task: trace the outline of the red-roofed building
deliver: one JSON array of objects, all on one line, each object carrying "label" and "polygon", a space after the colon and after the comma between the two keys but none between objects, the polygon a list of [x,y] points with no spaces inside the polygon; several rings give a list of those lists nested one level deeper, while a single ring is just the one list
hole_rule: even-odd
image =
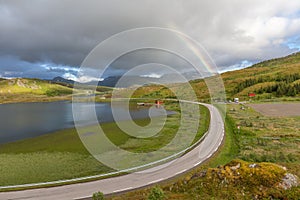
[{"label": "red-roofed building", "polygon": [[255,97],[257,95],[254,93],[249,93],[248,96],[251,97]]}]

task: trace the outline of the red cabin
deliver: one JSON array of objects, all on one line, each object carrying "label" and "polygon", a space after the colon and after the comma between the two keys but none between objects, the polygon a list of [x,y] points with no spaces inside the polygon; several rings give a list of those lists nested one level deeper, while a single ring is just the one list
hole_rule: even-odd
[{"label": "red cabin", "polygon": [[249,93],[248,96],[251,97],[255,97],[257,95],[254,93]]}]

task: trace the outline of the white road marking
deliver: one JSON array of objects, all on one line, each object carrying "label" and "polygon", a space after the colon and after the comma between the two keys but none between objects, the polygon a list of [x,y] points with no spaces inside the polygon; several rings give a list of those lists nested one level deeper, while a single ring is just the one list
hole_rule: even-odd
[{"label": "white road marking", "polygon": [[218,145],[219,146],[220,146],[222,141],[220,141]]},{"label": "white road marking", "polygon": [[83,199],[92,198],[91,194],[90,196],[83,196],[75,199],[73,200],[78,200]]},{"label": "white road marking", "polygon": [[157,180],[149,182],[147,183],[150,184],[156,183],[164,179],[162,178]]},{"label": "white road marking", "polygon": [[133,187],[130,187],[126,188],[113,191],[113,193],[121,192],[122,191],[126,191],[132,189],[133,189]]},{"label": "white road marking", "polygon": [[194,163],[194,167],[197,166],[203,162],[201,161],[195,164]]},{"label": "white road marking", "polygon": [[186,169],[180,171],[176,173],[175,174],[175,175],[180,174],[188,170]]}]

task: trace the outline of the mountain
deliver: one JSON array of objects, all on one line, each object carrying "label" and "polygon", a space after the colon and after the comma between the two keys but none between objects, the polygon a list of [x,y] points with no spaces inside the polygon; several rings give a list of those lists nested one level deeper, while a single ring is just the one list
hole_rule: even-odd
[{"label": "mountain", "polygon": [[[237,97],[243,100],[249,100],[249,94],[256,96],[250,98],[261,99],[268,99],[282,97],[300,97],[300,52],[298,52],[285,57],[273,59],[261,62],[247,68],[239,70],[227,72],[220,74],[224,83],[227,98],[230,99]],[[153,97],[162,98],[166,96],[170,98],[175,97],[173,93],[167,88],[163,86],[152,85],[138,89],[135,93],[135,97]],[[206,100],[211,99],[204,79],[190,80],[190,82],[199,100]],[[173,91],[180,90],[181,92],[186,90],[187,85],[183,82],[178,84],[170,84],[169,86]],[[187,99],[190,94],[186,94]]]},{"label": "mountain", "polygon": [[[159,79],[155,78],[148,77],[134,76],[111,76],[104,79],[104,80],[99,82],[98,85],[101,86],[116,87],[123,88],[130,87],[136,85],[140,85],[140,86],[144,85],[148,83],[153,83],[157,81]],[[119,82],[122,77],[122,79],[120,83],[117,82]]]},{"label": "mountain", "polygon": [[[223,73],[221,75],[225,87],[226,93],[227,98],[231,99],[237,97],[243,100],[248,100],[250,95],[255,95],[254,99],[268,99],[282,97],[300,97],[300,52],[295,53],[285,57],[268,60],[255,64],[247,68],[242,69]],[[196,93],[200,99],[209,98],[209,94],[204,81],[202,80],[195,80],[191,82],[192,86],[197,89]]]},{"label": "mountain", "polygon": [[84,83],[80,83],[73,80],[66,79],[62,77],[56,77],[51,80],[52,83],[56,83],[58,84],[72,86],[72,88],[75,83],[78,85],[87,85],[85,86],[92,85],[105,86],[110,87],[114,87],[118,81],[121,77],[122,76],[111,76],[106,78],[102,81],[93,81]]},{"label": "mountain", "polygon": [[[121,77],[122,76],[110,76],[106,78],[102,81],[100,81],[99,80],[98,85],[101,86],[116,87],[115,86]],[[125,84],[124,87],[126,87]]]},{"label": "mountain", "polygon": [[[98,86],[115,87],[121,88],[125,88],[130,87],[135,85],[139,85],[141,86],[146,84],[144,83],[148,83],[155,82],[158,80],[155,78],[148,77],[132,76],[109,76],[102,81],[96,82],[90,82],[85,84],[93,85],[98,84]],[[122,77],[122,84],[118,83],[118,82]]]},{"label": "mountain", "polygon": [[[166,84],[173,83],[179,83],[184,81],[179,79],[178,80],[178,75],[174,74],[164,74],[159,77],[143,76],[136,75],[124,76],[110,76],[106,78],[103,81],[99,81],[98,84],[100,86],[116,87],[116,86],[118,82],[122,77],[122,84],[118,84],[117,88],[118,87],[124,88],[139,85],[139,86],[146,85],[159,82],[162,83]],[[191,73],[184,73],[183,76],[187,79],[185,80],[190,80],[196,77],[200,78],[198,74],[194,72]],[[87,84],[96,84],[95,82],[91,82]]]},{"label": "mountain", "polygon": [[52,79],[51,82],[56,83],[65,84],[72,85],[76,82],[75,81],[67,79],[60,77],[56,77]]},{"label": "mountain", "polygon": [[249,93],[255,93],[257,96],[257,98],[267,98],[288,96],[292,97],[295,96],[299,96],[300,92],[300,52],[298,52],[285,57],[273,59],[261,62],[254,65],[250,67],[240,70],[229,72],[222,74],[222,77],[226,87],[226,91],[227,95],[232,96],[239,96],[243,98],[247,97]]}]

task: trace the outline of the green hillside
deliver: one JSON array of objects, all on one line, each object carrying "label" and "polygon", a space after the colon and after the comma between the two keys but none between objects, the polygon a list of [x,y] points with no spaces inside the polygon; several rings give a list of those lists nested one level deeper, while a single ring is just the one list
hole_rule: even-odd
[{"label": "green hillside", "polygon": [[[300,97],[300,52],[285,57],[274,59],[262,62],[244,69],[228,72],[221,74],[225,86],[227,99],[231,99],[234,97],[238,97],[242,100],[249,100],[248,93],[255,93],[256,95],[255,99],[267,99],[283,97]],[[176,98],[167,92],[170,91],[166,87],[157,85],[151,85],[138,89],[135,93],[135,97],[151,97],[158,98],[163,97]],[[210,97],[204,80],[192,80],[190,82],[199,100],[204,101],[208,101]],[[176,90],[185,91],[186,84],[173,84],[168,86],[176,91]],[[185,94],[188,99],[191,94]]]},{"label": "green hillside", "polygon": [[56,84],[52,84],[47,81],[36,79],[30,79],[19,78],[15,79],[8,79],[10,80],[4,79],[0,80],[0,103],[22,102],[43,101],[58,100],[69,99],[73,91],[72,89],[61,85]]},{"label": "green hillside", "polygon": [[262,62],[245,69],[229,72],[222,74],[222,77],[226,87],[227,95],[232,97],[233,96],[247,97],[248,93],[256,93],[259,98],[267,98],[278,97],[291,96],[289,97],[299,96],[300,90],[300,52],[293,54],[286,57],[274,59]]}]

